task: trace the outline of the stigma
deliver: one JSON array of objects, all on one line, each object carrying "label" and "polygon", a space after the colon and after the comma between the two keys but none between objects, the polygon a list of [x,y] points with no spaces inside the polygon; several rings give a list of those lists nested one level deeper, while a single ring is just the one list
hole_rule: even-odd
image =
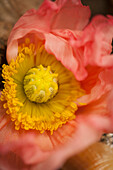
[{"label": "stigma", "polygon": [[24,78],[23,85],[24,83],[24,90],[27,97],[31,102],[42,103],[44,103],[51,99],[57,94],[58,90],[58,74],[53,73],[50,66],[45,67],[41,65],[38,66],[33,68],[32,68],[27,72]]}]

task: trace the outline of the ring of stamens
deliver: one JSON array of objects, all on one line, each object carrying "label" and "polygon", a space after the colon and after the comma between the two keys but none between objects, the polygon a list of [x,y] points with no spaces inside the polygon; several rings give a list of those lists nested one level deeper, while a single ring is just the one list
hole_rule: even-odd
[{"label": "ring of stamens", "polygon": [[[84,90],[80,86],[79,82],[75,78],[73,74],[68,70],[58,61],[56,59],[53,55],[47,53],[44,48],[44,46],[41,41],[37,47],[29,41],[25,41],[25,43],[20,45],[18,51],[18,55],[16,61],[12,60],[9,65],[3,65],[3,70],[2,75],[4,79],[4,90],[2,91],[1,100],[6,101],[3,107],[7,109],[6,113],[10,115],[11,120],[15,122],[15,129],[18,130],[21,128],[27,130],[32,129],[36,129],[42,133],[46,130],[50,131],[52,135],[54,130],[61,126],[70,120],[75,119],[75,113],[78,108],[77,103],[76,105],[76,100],[84,94]],[[42,80],[43,74],[45,78],[44,83],[38,83]],[[35,76],[33,75],[34,69],[36,73]],[[37,76],[42,75],[38,80]],[[35,85],[36,93],[33,88]],[[30,88],[32,89],[31,91],[33,93],[30,93]],[[42,97],[39,97],[41,93]]]}]

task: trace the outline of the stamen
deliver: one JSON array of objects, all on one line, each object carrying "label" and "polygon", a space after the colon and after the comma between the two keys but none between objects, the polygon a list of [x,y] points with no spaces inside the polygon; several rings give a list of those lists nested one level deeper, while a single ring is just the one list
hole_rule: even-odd
[{"label": "stamen", "polygon": [[68,70],[58,61],[56,59],[53,55],[47,53],[42,42],[37,45],[37,50],[35,45],[32,42],[31,44],[29,39],[25,39],[25,43],[22,44],[18,49],[18,55],[16,61],[12,60],[9,65],[3,65],[2,75],[4,79],[4,90],[2,91],[1,100],[5,102],[3,106],[7,109],[6,113],[10,116],[12,121],[14,121],[15,125],[15,129],[18,130],[21,128],[25,130],[33,129],[37,130],[41,133],[47,130],[52,133],[59,128],[64,124],[69,121],[75,119],[75,113],[78,108],[76,101],[77,99],[85,94],[84,90],[80,88],[80,83],[76,80],[72,73]]}]

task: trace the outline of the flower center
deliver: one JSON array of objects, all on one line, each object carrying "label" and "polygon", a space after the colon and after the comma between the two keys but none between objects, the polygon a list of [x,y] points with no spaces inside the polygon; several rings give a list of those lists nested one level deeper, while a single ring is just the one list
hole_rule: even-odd
[{"label": "flower center", "polygon": [[18,55],[16,61],[12,60],[9,65],[3,65],[2,75],[4,79],[4,89],[2,92],[0,100],[5,102],[3,106],[6,110],[6,114],[10,115],[12,121],[14,121],[16,131],[17,130],[21,129],[28,130],[32,129],[38,130],[41,134],[45,131],[49,131],[52,135],[54,130],[55,131],[71,120],[75,119],[76,115],[75,114],[78,108],[77,99],[85,94],[84,90],[80,87],[80,83],[76,80],[73,74],[68,70],[52,55],[47,52],[42,42],[39,42],[37,47],[31,43],[25,42],[25,44],[21,44],[18,49]]},{"label": "flower center", "polygon": [[38,66],[30,69],[29,69],[24,78],[24,91],[28,99],[33,102],[40,103],[44,103],[46,102],[55,96],[58,91],[58,82],[57,84],[58,79],[57,78],[58,76],[59,75],[52,72],[50,66],[45,67],[41,65]]}]

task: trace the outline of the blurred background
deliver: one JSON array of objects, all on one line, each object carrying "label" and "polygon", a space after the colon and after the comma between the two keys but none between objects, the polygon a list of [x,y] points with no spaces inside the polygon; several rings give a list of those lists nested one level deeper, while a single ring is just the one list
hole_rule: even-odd
[{"label": "blurred background", "polygon": [[81,0],[84,5],[89,5],[92,13],[92,16],[98,14],[103,14],[104,15],[109,14],[113,15],[113,0]]},{"label": "blurred background", "polygon": [[[62,170],[113,170],[113,133],[109,134],[104,134],[101,140],[104,143],[99,142],[90,147],[81,153],[69,159],[62,168]],[[43,1],[44,0],[0,0],[0,89],[2,89],[2,77],[1,79],[2,65],[4,63],[6,63],[5,56],[6,46],[8,37],[12,28],[18,19],[28,10],[32,8],[33,8],[37,9]],[[89,5],[92,13],[91,17],[95,15],[100,14],[106,15],[109,14],[113,15],[113,0],[81,0],[84,5]]]}]

